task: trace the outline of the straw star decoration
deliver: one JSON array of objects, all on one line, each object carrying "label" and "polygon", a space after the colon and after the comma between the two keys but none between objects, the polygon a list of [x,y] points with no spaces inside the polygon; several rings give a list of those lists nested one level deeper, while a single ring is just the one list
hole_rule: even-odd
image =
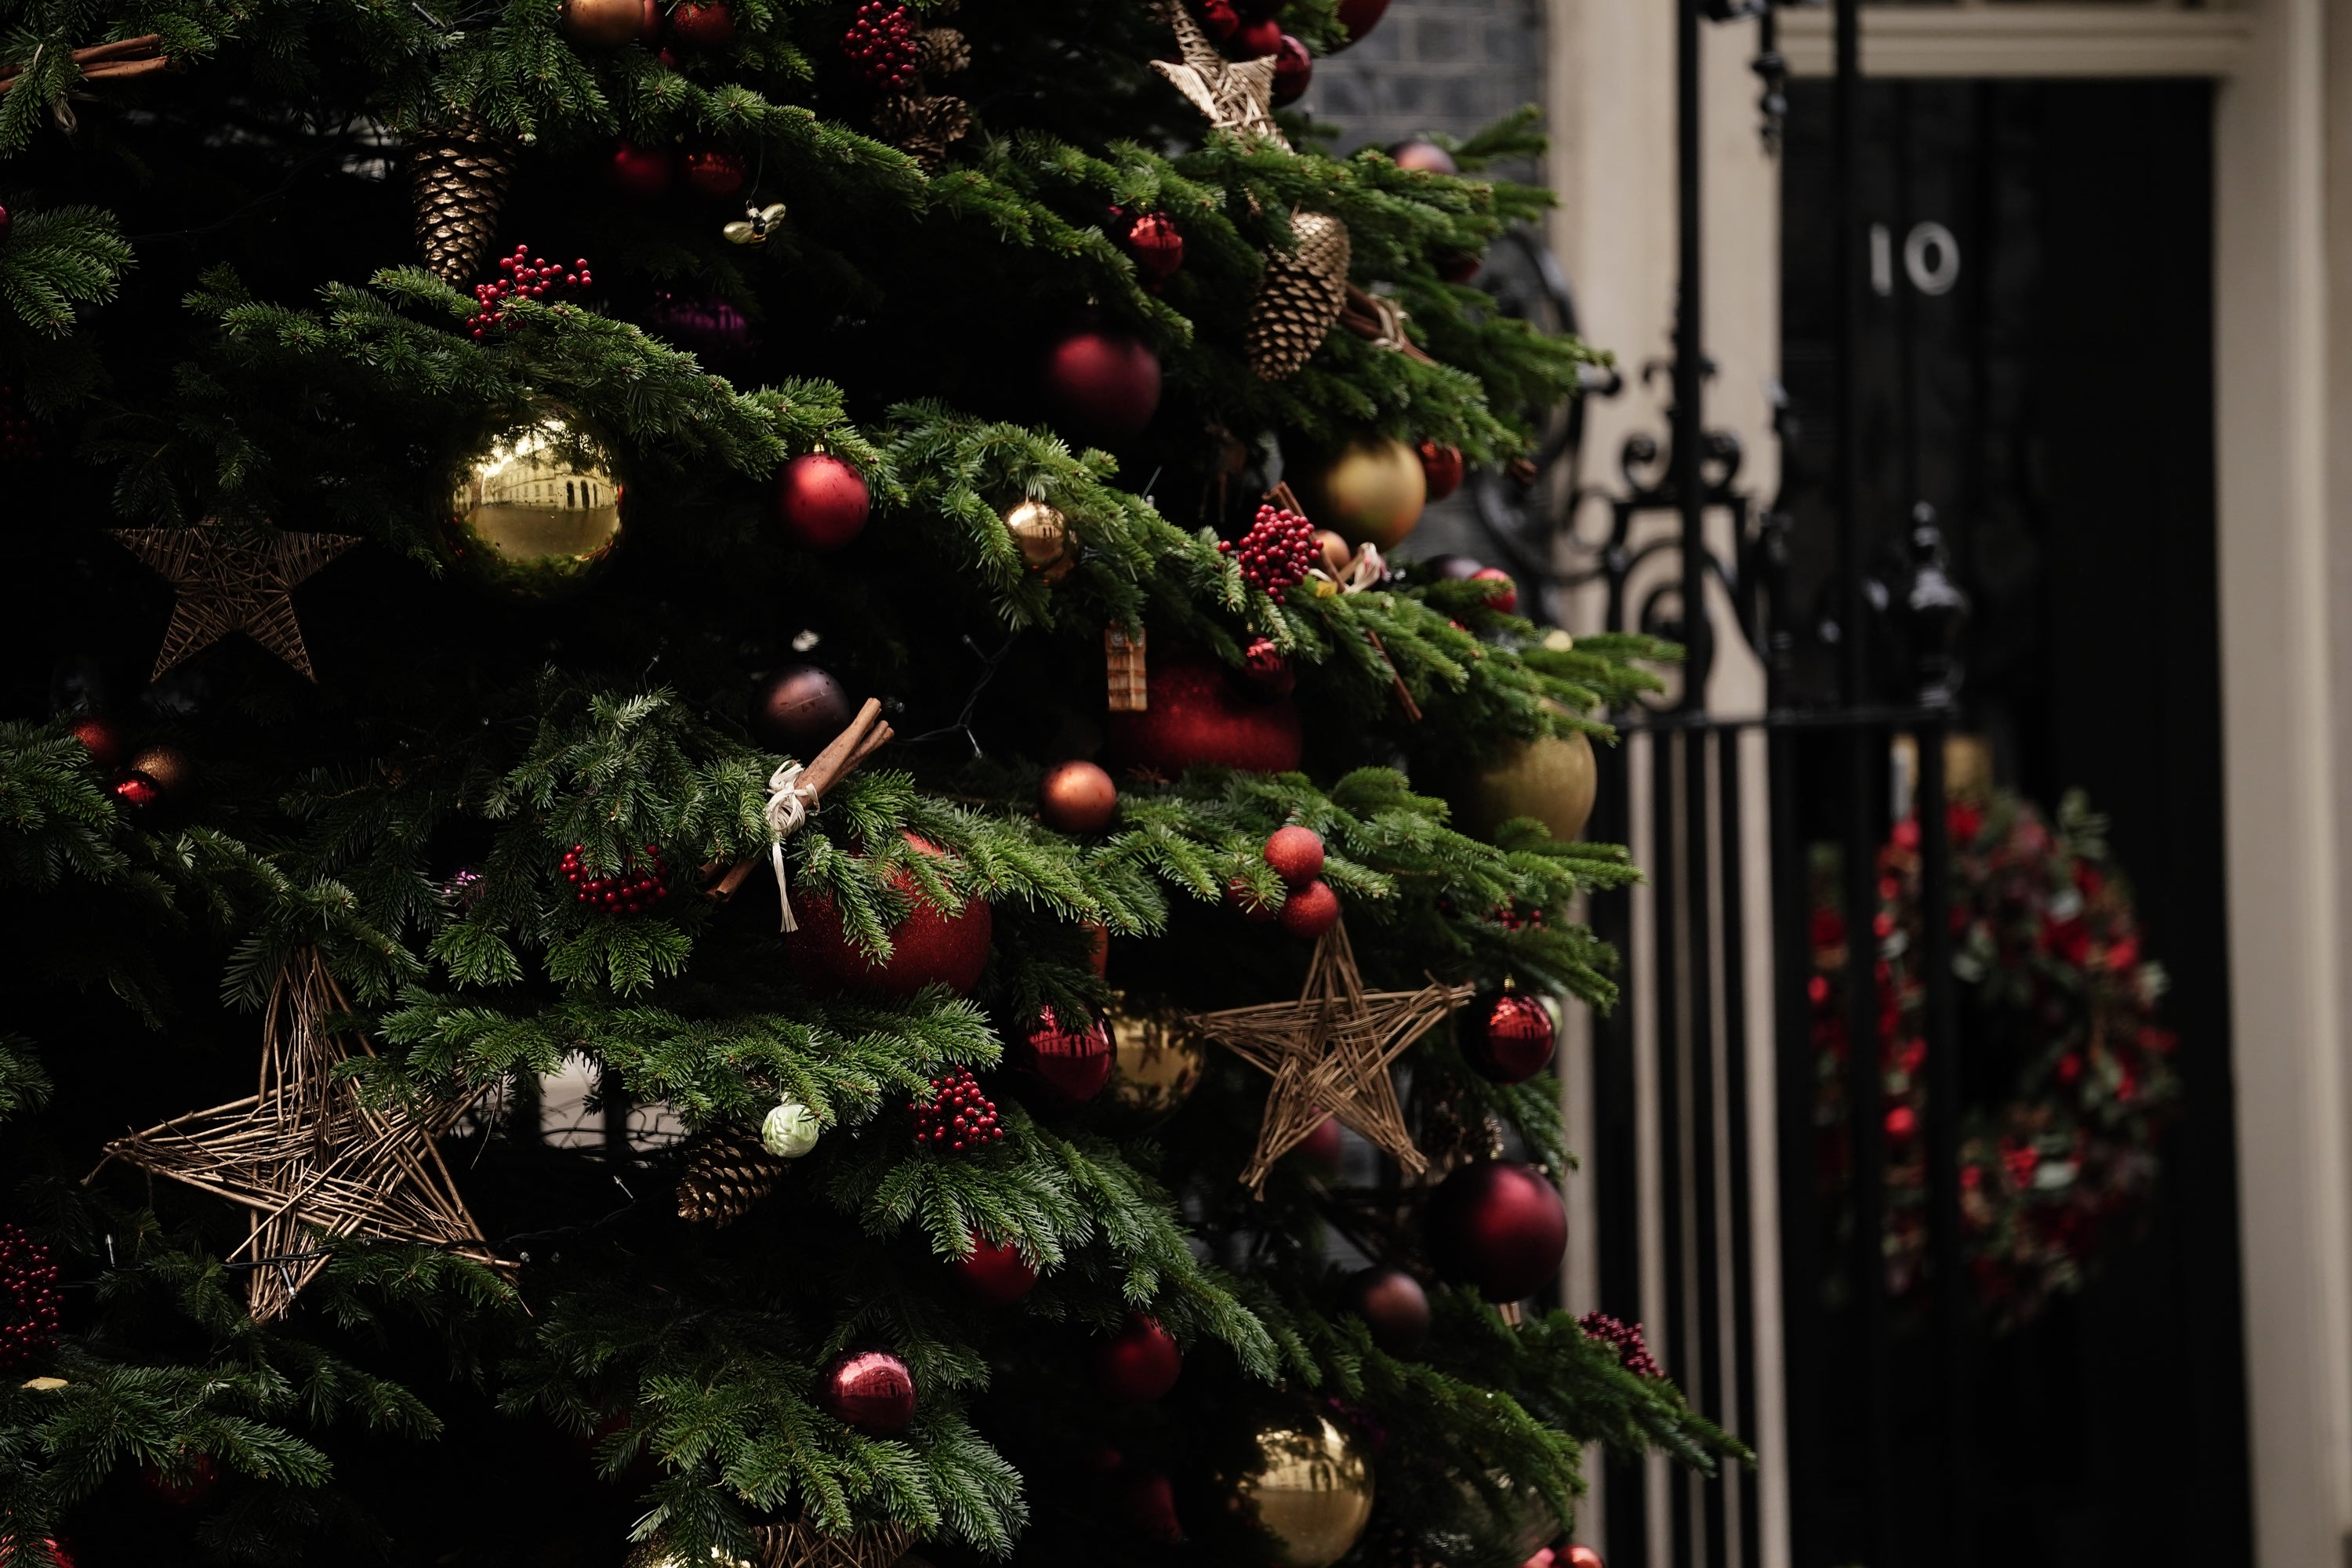
[{"label": "straw star decoration", "polygon": [[1287,150],[1288,146],[1271,113],[1276,58],[1270,55],[1241,62],[1229,61],[1214,47],[1181,0],[1170,0],[1164,10],[1183,55],[1182,62],[1151,61],[1151,68],[1172,84],[1216,128],[1263,140]]},{"label": "straw star decoration", "polygon": [[114,538],[173,584],[178,594],[152,679],[231,633],[243,632],[310,679],[317,679],[290,600],[290,590],[361,541],[359,537],[320,533],[270,534],[208,517],[194,528],[110,530]]},{"label": "straw star decoration", "polygon": [[352,1237],[422,1243],[493,1266],[501,1266],[485,1243],[435,1145],[435,1139],[478,1098],[480,1089],[425,1110],[370,1105],[353,1081],[334,1072],[354,1052],[373,1055],[362,1037],[329,1033],[322,1020],[349,1010],[349,1003],[315,950],[304,949],[281,967],[267,1010],[258,1090],[255,1096],[186,1115],[107,1144],[100,1168],[112,1160],[228,1198],[249,1210],[250,1235],[228,1261],[247,1269],[248,1312],[257,1322],[281,1316],[328,1260],[321,1240]]},{"label": "straw star decoration", "polygon": [[1473,996],[1472,988],[1432,984],[1416,992],[1366,993],[1343,921],[1318,940],[1303,993],[1297,1003],[1266,1004],[1191,1016],[1192,1029],[1224,1045],[1275,1078],[1255,1150],[1241,1179],[1259,1194],[1275,1161],[1302,1142],[1328,1113],[1392,1156],[1411,1174],[1425,1171],[1428,1163],[1410,1137],[1389,1070],[1391,1063],[1416,1038]]}]

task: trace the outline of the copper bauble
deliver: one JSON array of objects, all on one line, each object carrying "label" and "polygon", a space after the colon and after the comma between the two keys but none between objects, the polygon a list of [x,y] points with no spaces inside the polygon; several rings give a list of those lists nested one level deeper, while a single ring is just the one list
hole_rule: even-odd
[{"label": "copper bauble", "polygon": [[1365,1269],[1349,1281],[1347,1308],[1364,1320],[1375,1345],[1392,1357],[1410,1357],[1425,1346],[1432,1326],[1432,1312],[1426,1291],[1416,1278],[1400,1268],[1381,1267]]},{"label": "copper bauble", "polygon": [[1119,1333],[1096,1346],[1096,1370],[1098,1382],[1108,1394],[1125,1401],[1140,1402],[1160,1398],[1172,1388],[1181,1371],[1181,1354],[1175,1342],[1155,1318],[1131,1311]]},{"label": "copper bauble", "polygon": [[1355,556],[1355,547],[1343,536],[1329,528],[1318,529],[1315,536],[1323,567],[1335,576],[1346,571]]},{"label": "copper bauble", "polygon": [[1147,672],[1147,709],[1109,713],[1107,722],[1109,755],[1122,768],[1172,779],[1190,767],[1216,765],[1256,772],[1284,772],[1297,768],[1302,752],[1300,723],[1295,704],[1287,698],[1264,700],[1243,685],[1222,663],[1197,650],[1175,648],[1163,652],[1155,643]]},{"label": "copper bauble", "polygon": [[[812,989],[861,991],[904,998],[936,982],[961,994],[969,994],[985,965],[992,935],[992,913],[987,902],[970,898],[952,914],[929,900],[910,875],[901,870],[891,883],[911,901],[908,916],[887,933],[893,945],[890,958],[878,963],[851,943],[833,900],[824,893],[794,888],[791,896],[799,928],[785,938],[786,954],[796,975]],[[937,855],[937,848],[910,832],[904,837],[922,853]]]},{"label": "copper bauble", "polygon": [[1161,398],[1161,365],[1155,353],[1139,339],[1129,333],[1087,328],[1066,333],[1048,349],[1044,368],[1045,389],[1061,427],[1084,441],[1117,444],[1137,437],[1150,422]]},{"label": "copper bauble", "polygon": [[1053,766],[1042,776],[1038,790],[1040,820],[1058,832],[1073,834],[1099,833],[1116,817],[1118,797],[1115,782],[1103,768],[1087,760],[1069,760]]},{"label": "copper bauble", "polygon": [[1050,584],[1063,580],[1076,563],[1078,548],[1066,519],[1057,510],[1034,500],[1022,500],[1003,514],[1005,527],[1013,536],[1026,568]]},{"label": "copper bauble", "polygon": [[1523,993],[1507,991],[1482,994],[1457,1015],[1463,1054],[1482,1075],[1499,1083],[1517,1083],[1534,1076],[1552,1058],[1557,1026],[1551,1016],[1537,999]]},{"label": "copper bauble", "polygon": [[1042,1089],[1046,1100],[1056,1107],[1074,1108],[1090,1101],[1107,1084],[1112,1068],[1112,1047],[1102,1021],[1076,1015],[1064,1021],[1047,1005],[1021,1039],[1015,1060],[1024,1077]]},{"label": "copper bauble", "polygon": [[908,1365],[897,1355],[880,1350],[845,1353],[829,1365],[820,1379],[818,1393],[820,1404],[836,1418],[867,1435],[887,1436],[904,1432],[912,1421],[918,1401]]},{"label": "copper bauble", "polygon": [[1372,1471],[1360,1447],[1328,1418],[1314,1417],[1297,1427],[1275,1426],[1258,1434],[1260,1463],[1235,1482],[1235,1506],[1272,1537],[1284,1568],[1328,1568],[1351,1550],[1370,1517],[1374,1497]]},{"label": "copper bauble", "polygon": [[172,799],[184,795],[194,783],[194,765],[185,753],[173,746],[159,744],[145,747],[131,756],[124,770],[131,778],[146,780],[163,799]]},{"label": "copper bauble", "polygon": [[1471,1285],[1490,1301],[1515,1301],[1531,1295],[1558,1274],[1568,1241],[1565,1209],[1557,1188],[1534,1167],[1496,1160],[1474,1163],[1454,1170],[1429,1196],[1423,1217],[1423,1244],[1438,1274],[1450,1282]]},{"label": "copper bauble", "polygon": [[1402,442],[1382,437],[1356,441],[1335,454],[1307,456],[1286,470],[1284,476],[1317,525],[1333,530],[1353,543],[1371,543],[1387,552],[1410,534],[1420,520],[1427,499],[1427,480],[1418,451]]},{"label": "copper bauble", "polygon": [[1542,823],[1557,839],[1574,839],[1583,832],[1597,795],[1597,765],[1590,740],[1580,731],[1569,737],[1549,736],[1512,743],[1498,761],[1464,784],[1453,800],[1458,826],[1475,835],[1490,836],[1502,822],[1516,817],[1531,817]]},{"label": "copper bauble", "polygon": [[448,490],[447,509],[461,563],[479,579],[509,592],[530,596],[550,596],[578,586],[606,559],[622,532],[624,491],[602,439],[561,405],[535,403],[498,422],[458,464]]},{"label": "copper bauble", "polygon": [[845,690],[831,673],[814,665],[790,663],[753,681],[747,717],[752,734],[762,743],[793,756],[809,759],[835,739],[855,715]]},{"label": "copper bauble", "polygon": [[1141,1009],[1121,1001],[1115,1003],[1106,1020],[1113,1045],[1112,1098],[1121,1106],[1149,1115],[1167,1114],[1181,1105],[1199,1085],[1205,1065],[1205,1051],[1200,1038],[1183,1028],[1171,1009]]},{"label": "copper bauble", "polygon": [[1322,838],[1312,830],[1294,823],[1277,829],[1269,837],[1263,849],[1263,858],[1286,885],[1296,889],[1306,886],[1321,877],[1327,855]]},{"label": "copper bauble", "polygon": [[967,1289],[981,1299],[996,1305],[1009,1305],[1024,1298],[1034,1286],[1038,1277],[1036,1269],[1013,1244],[998,1245],[974,1233],[972,1254],[954,1262],[953,1267]]},{"label": "copper bauble", "polygon": [[803,548],[824,552],[844,547],[858,536],[866,527],[870,510],[870,489],[856,468],[826,452],[809,452],[792,458],[779,473],[776,491],[778,514],[787,539]]},{"label": "copper bauble", "polygon": [[564,33],[576,44],[593,48],[617,48],[633,42],[649,41],[658,34],[659,16],[655,0],[562,0],[560,19]]}]

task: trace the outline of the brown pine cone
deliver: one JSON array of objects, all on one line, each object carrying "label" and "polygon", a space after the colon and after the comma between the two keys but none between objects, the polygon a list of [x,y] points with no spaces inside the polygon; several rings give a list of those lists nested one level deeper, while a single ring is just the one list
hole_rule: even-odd
[{"label": "brown pine cone", "polygon": [[714,1128],[698,1134],[688,1144],[677,1194],[679,1216],[692,1223],[723,1226],[740,1218],[774,1190],[786,1169],[785,1163],[770,1154],[752,1138],[726,1128]]},{"label": "brown pine cone", "polygon": [[1257,298],[1252,302],[1245,340],[1247,356],[1254,373],[1263,380],[1282,381],[1296,374],[1321,345],[1344,308],[1352,243],[1345,225],[1337,217],[1311,212],[1295,212],[1290,222],[1298,246],[1295,252],[1271,252]]},{"label": "brown pine cone", "polygon": [[464,288],[488,253],[511,176],[511,156],[503,138],[469,111],[460,111],[453,120],[421,130],[410,147],[415,226],[425,265],[453,287]]},{"label": "brown pine cone", "polygon": [[918,59],[919,68],[927,76],[942,76],[954,74],[969,68],[971,57],[970,47],[965,37],[958,28],[932,26],[925,29],[919,40]]},{"label": "brown pine cone", "polygon": [[877,112],[877,125],[886,138],[912,156],[928,171],[935,171],[944,161],[948,148],[968,132],[971,121],[968,104],[960,98],[949,95],[900,94],[886,100]]}]

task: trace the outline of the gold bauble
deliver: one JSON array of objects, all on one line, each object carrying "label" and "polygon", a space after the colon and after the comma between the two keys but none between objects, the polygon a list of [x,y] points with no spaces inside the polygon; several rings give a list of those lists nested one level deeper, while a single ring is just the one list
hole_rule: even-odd
[{"label": "gold bauble", "polygon": [[1372,1512],[1374,1489],[1371,1468],[1353,1441],[1328,1418],[1317,1418],[1310,1426],[1269,1428],[1259,1433],[1260,1465],[1235,1483],[1235,1505],[1274,1538],[1286,1568],[1328,1568],[1352,1549]]},{"label": "gold bauble", "polygon": [[1405,538],[1419,522],[1426,502],[1426,475],[1416,449],[1401,440],[1376,437],[1356,441],[1334,455],[1305,457],[1285,469],[1284,478],[1303,502],[1310,520],[1319,527],[1334,531],[1352,544],[1372,543],[1386,552]]},{"label": "gold bauble", "polygon": [[1182,1104],[1199,1085],[1205,1067],[1205,1049],[1200,1038],[1181,1026],[1172,1009],[1133,1009],[1118,998],[1106,1016],[1113,1047],[1112,1095],[1118,1103],[1130,1110],[1155,1116],[1168,1114]]},{"label": "gold bauble", "polygon": [[1597,794],[1597,764],[1589,737],[1580,731],[1566,738],[1550,736],[1513,743],[1497,763],[1467,780],[1454,801],[1458,827],[1486,837],[1506,819],[1530,816],[1543,823],[1557,839],[1574,839],[1581,835],[1592,810]]},{"label": "gold bauble", "polygon": [[1053,584],[1067,575],[1076,563],[1078,548],[1066,519],[1056,509],[1034,500],[1024,500],[1004,514],[1004,523],[1013,538],[1028,570]]},{"label": "gold bauble", "polygon": [[604,444],[562,406],[541,403],[500,424],[459,466],[450,490],[449,510],[462,562],[488,583],[534,597],[561,592],[583,581],[608,554],[622,531],[624,492]]}]

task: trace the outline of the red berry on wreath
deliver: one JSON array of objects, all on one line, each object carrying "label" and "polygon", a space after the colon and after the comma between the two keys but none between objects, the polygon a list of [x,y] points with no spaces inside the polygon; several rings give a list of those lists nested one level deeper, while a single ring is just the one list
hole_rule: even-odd
[{"label": "red berry on wreath", "polygon": [[639,915],[656,909],[669,898],[668,868],[657,847],[646,845],[641,859],[631,855],[615,872],[601,876],[591,873],[585,858],[585,846],[576,846],[566,851],[560,861],[559,871],[572,887],[574,902],[614,915]]},{"label": "red berry on wreath", "polygon": [[58,1270],[47,1248],[33,1239],[20,1226],[0,1223],[0,1366],[19,1366],[54,1345],[58,1333],[62,1297],[57,1287]]},{"label": "red berry on wreath", "polygon": [[972,1237],[974,1247],[971,1256],[955,1261],[953,1267],[965,1286],[982,1300],[997,1305],[1009,1305],[1024,1298],[1037,1282],[1037,1270],[1013,1244],[1000,1245],[976,1234]]},{"label": "red berry on wreath", "polygon": [[843,51],[877,86],[891,91],[907,91],[918,86],[919,79],[920,29],[904,5],[885,4],[885,0],[866,0],[842,40]]},{"label": "red berry on wreath", "polygon": [[1328,883],[1317,879],[1292,892],[1280,910],[1278,919],[1284,929],[1294,936],[1307,940],[1318,939],[1338,922],[1341,910],[1337,896]]},{"label": "red berry on wreath", "polygon": [[1304,44],[1295,37],[1284,33],[1275,55],[1276,66],[1273,79],[1272,100],[1276,106],[1285,106],[1303,97],[1310,84],[1313,69],[1313,58]]},{"label": "red berry on wreath", "polygon": [[707,199],[724,201],[740,195],[748,181],[748,172],[742,155],[728,149],[702,148],[688,152],[684,160],[685,178],[690,189]]},{"label": "red berry on wreath", "polygon": [[1175,1342],[1156,1319],[1139,1312],[1129,1312],[1125,1327],[1114,1337],[1097,1346],[1096,1373],[1106,1393],[1124,1401],[1141,1402],[1160,1398],[1172,1388],[1181,1371],[1181,1354]]},{"label": "red berry on wreath", "polygon": [[1505,992],[1479,997],[1460,1014],[1463,1052],[1481,1076],[1500,1083],[1517,1083],[1535,1075],[1549,1061],[1554,1050],[1555,1026],[1551,1016],[1537,999],[1521,993]]},{"label": "red berry on wreath", "polygon": [[1267,839],[1262,852],[1266,862],[1290,888],[1302,889],[1320,877],[1327,854],[1322,838],[1311,830],[1295,824],[1277,828]]},{"label": "red berry on wreath", "polygon": [[607,174],[612,184],[625,195],[647,200],[660,195],[667,190],[675,175],[675,160],[671,150],[664,146],[643,147],[625,141],[617,144],[607,163]]},{"label": "red berry on wreath", "polygon": [[1617,1350],[1621,1365],[1636,1375],[1647,1378],[1662,1378],[1665,1374],[1647,1349],[1640,1324],[1628,1324],[1605,1313],[1594,1311],[1579,1320],[1579,1327],[1586,1337],[1605,1342]]},{"label": "red berry on wreath", "polygon": [[777,508],[788,540],[801,547],[822,552],[842,548],[860,535],[869,518],[871,501],[869,487],[856,467],[828,453],[812,451],[792,458],[781,470],[777,483]]},{"label": "red berry on wreath", "polygon": [[669,26],[672,37],[698,48],[713,49],[723,47],[734,37],[736,25],[731,7],[725,0],[685,0],[670,13]]},{"label": "red berry on wreath", "polygon": [[1289,588],[1303,580],[1320,559],[1320,549],[1313,524],[1297,513],[1267,503],[1259,508],[1252,526],[1237,545],[1231,542],[1220,542],[1219,552],[1235,556],[1244,580],[1266,592],[1277,603],[1283,602]]},{"label": "red berry on wreath", "polygon": [[1156,283],[1169,278],[1181,264],[1184,248],[1182,236],[1174,222],[1165,213],[1150,212],[1137,216],[1128,231],[1127,241],[1139,269],[1149,275]]},{"label": "red berry on wreath", "polygon": [[931,1080],[931,1096],[927,1101],[919,1097],[908,1103],[915,1119],[917,1145],[944,1152],[960,1152],[998,1142],[1004,1136],[996,1105],[982,1089],[968,1068],[960,1066]]}]

